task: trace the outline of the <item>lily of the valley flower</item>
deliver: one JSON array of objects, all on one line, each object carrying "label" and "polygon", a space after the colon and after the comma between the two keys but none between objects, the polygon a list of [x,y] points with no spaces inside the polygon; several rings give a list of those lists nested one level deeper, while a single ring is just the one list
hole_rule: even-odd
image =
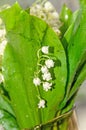
[{"label": "lily of the valley flower", "polygon": [[0,45],[0,55],[3,55],[3,53],[7,43],[7,40],[5,38]]},{"label": "lily of the valley flower", "polygon": [[44,8],[48,11],[52,11],[54,7],[53,6],[49,1],[47,1],[44,6]]},{"label": "lily of the valley flower", "polygon": [[4,82],[4,78],[2,74],[0,72],[0,83]]},{"label": "lily of the valley flower", "polygon": [[61,33],[59,29],[62,25],[61,21],[60,20],[59,15],[55,8],[52,4],[50,4],[52,3],[47,0],[36,0],[38,1],[34,3],[30,8],[30,14],[33,15],[34,15],[42,19],[47,22],[58,35],[60,35],[60,33]]},{"label": "lily of the valley flower", "polygon": [[50,72],[47,72],[42,75],[43,80],[44,80],[48,81],[52,79],[51,74]]},{"label": "lily of the valley flower", "polygon": [[44,54],[48,54],[49,52],[49,46],[43,46],[41,49],[41,50]]},{"label": "lily of the valley flower", "polygon": [[47,65],[46,67],[45,65],[41,67],[41,72],[43,73],[47,73],[48,71]]},{"label": "lily of the valley flower", "polygon": [[35,86],[39,86],[41,84],[41,80],[37,77],[33,79],[33,84],[34,82]]},{"label": "lily of the valley flower", "polygon": [[[33,80],[33,84],[38,87],[36,87],[38,92],[37,98],[38,96],[39,99],[38,108],[45,108],[46,106],[45,105],[46,101],[43,99],[42,98],[38,88],[39,86],[43,88],[44,91],[48,92],[52,87],[53,83],[51,82],[53,78],[52,75],[51,71],[48,70],[51,68],[53,69],[54,65],[54,60],[53,62],[52,57],[49,56],[49,46],[45,45],[46,46],[42,46],[37,52],[37,59],[38,57],[37,65],[37,69],[35,70],[37,70],[36,74],[38,75],[34,75],[35,78]],[[41,50],[42,53],[40,53]],[[55,13],[54,15],[56,15]],[[41,80],[40,78],[41,76]]]},{"label": "lily of the valley flower", "polygon": [[59,18],[59,16],[57,12],[53,12],[52,15],[52,16],[54,19]]},{"label": "lily of the valley flower", "polygon": [[54,61],[51,59],[49,59],[45,61],[45,63],[48,69],[49,68],[54,67]]},{"label": "lily of the valley flower", "polygon": [[40,100],[38,104],[38,108],[45,108],[45,100],[41,99]]},{"label": "lily of the valley flower", "polygon": [[51,89],[52,83],[46,82],[44,82],[43,84],[43,88],[46,92],[47,91]]}]

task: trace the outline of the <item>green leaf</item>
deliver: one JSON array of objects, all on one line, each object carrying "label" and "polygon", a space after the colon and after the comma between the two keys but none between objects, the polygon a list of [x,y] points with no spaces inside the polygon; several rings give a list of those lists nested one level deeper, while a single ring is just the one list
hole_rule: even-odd
[{"label": "green leaf", "polygon": [[[59,108],[59,106],[65,95],[65,89],[67,77],[67,72],[66,59],[66,55],[64,50],[62,46],[60,41],[59,41],[57,36],[53,33],[52,29],[48,28],[46,34],[46,35],[43,41],[43,45],[47,45],[53,47],[54,47],[54,54],[57,58],[57,62],[56,66],[57,65],[54,69],[55,78],[56,78],[54,82],[55,82],[54,89],[51,89],[53,90],[47,93],[42,90],[41,93],[41,95],[43,95],[42,97],[47,100],[47,103],[48,107],[43,110],[42,115],[43,113],[42,118],[43,118],[42,120],[46,122],[51,119],[55,116],[55,114]],[[51,112],[52,110],[52,114]],[[53,97],[55,98],[52,98]]]},{"label": "green leaf", "polygon": [[[69,45],[71,38],[72,33],[74,28],[74,23],[75,25],[76,19],[77,19],[78,22],[79,18],[78,19],[77,18],[79,12],[78,10],[76,11],[72,14],[70,25],[66,31],[62,39],[62,42],[65,48],[66,51],[67,49],[67,48]],[[80,14],[79,15],[80,17]]]},{"label": "green leaf", "polygon": [[73,96],[69,99],[68,100],[64,108],[63,110],[62,108],[62,114],[70,111],[74,109],[75,105],[74,107],[75,102],[75,98],[77,94],[77,92],[75,92]]},{"label": "green leaf", "polygon": [[62,34],[63,36],[69,26],[70,24],[70,23],[72,16],[72,11],[64,4],[60,13],[60,20],[61,20],[63,24],[60,29],[61,29]]},{"label": "green leaf", "polygon": [[[45,122],[45,123],[55,117],[56,113],[59,109],[59,106],[65,95],[65,89],[67,77],[67,76],[66,55],[63,47],[58,37],[54,31],[43,21],[42,20],[30,15],[26,12],[21,9],[18,4],[15,4],[15,5],[1,13],[1,16],[4,20],[6,26],[8,43],[5,49],[3,60],[3,66],[4,70],[3,72],[5,80],[5,86],[10,96],[12,105],[14,109],[18,123],[21,129],[22,128],[30,128]],[[47,105],[48,106],[43,109],[38,109],[37,105],[39,101],[37,88],[35,87],[33,83],[34,73],[36,69],[37,65],[37,52],[41,47],[47,45],[53,48],[53,54],[56,58],[56,64],[54,69],[55,81],[54,79],[55,84],[53,90],[48,92],[44,92],[44,91],[40,85],[40,91],[41,97],[45,99],[47,101]]]},{"label": "green leaf", "polygon": [[5,130],[19,130],[17,123],[14,117],[11,116],[13,115],[11,115],[5,111],[0,109],[0,123],[4,129]]},{"label": "green leaf", "polygon": [[83,68],[83,65],[82,68],[79,73],[80,73],[78,77],[77,78],[75,83],[71,89],[70,93],[69,94],[69,99],[78,91],[80,87],[84,80],[85,82],[86,78],[86,62]]},{"label": "green leaf", "polygon": [[15,116],[14,112],[10,103],[7,98],[3,95],[0,94],[0,109],[4,110],[8,112],[14,116]]},{"label": "green leaf", "polygon": [[[71,89],[73,89],[74,86],[74,90],[76,88],[73,83],[74,83],[76,77],[76,73],[79,72],[80,68],[80,66],[82,66],[86,59],[86,44],[85,40],[86,34],[86,18],[85,7],[83,7],[85,8],[81,7],[78,14],[73,26],[71,28],[70,26],[69,32],[70,34],[67,33],[67,34],[63,40],[62,42],[66,42],[64,43],[66,46],[66,47],[65,46],[67,56],[68,70],[68,80],[66,90],[66,94],[64,99],[61,105],[61,107],[65,106],[66,105],[68,100],[69,100],[69,93],[71,93]],[[75,90],[75,92],[73,91],[74,94],[77,91]],[[79,74],[78,76],[77,74],[77,80],[78,78]],[[66,49],[67,46],[68,46],[68,49]],[[79,86],[77,86],[77,89],[78,89]],[[71,31],[72,28],[72,33]],[[82,81],[84,80],[83,78]],[[80,82],[81,84],[81,81]]]},{"label": "green leaf", "polygon": [[68,86],[67,97],[68,95],[68,94],[71,88],[71,86],[73,82],[75,75],[78,70],[78,69],[82,62],[83,65],[82,60],[84,63],[84,61],[86,58],[85,59],[86,49],[86,39],[85,41],[86,35],[86,15],[85,10],[83,7],[81,10],[80,8],[79,16],[78,14],[79,20],[75,20],[78,22],[75,22],[74,28],[73,31],[69,45],[68,50],[69,67],[69,81]]}]

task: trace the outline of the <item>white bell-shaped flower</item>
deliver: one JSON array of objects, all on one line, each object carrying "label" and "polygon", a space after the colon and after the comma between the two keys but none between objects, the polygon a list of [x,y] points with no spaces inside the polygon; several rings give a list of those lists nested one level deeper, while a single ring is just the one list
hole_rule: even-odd
[{"label": "white bell-shaped flower", "polygon": [[52,79],[51,74],[50,72],[47,72],[42,75],[43,80],[44,80],[48,81]]},{"label": "white bell-shaped flower", "polygon": [[4,82],[4,78],[2,74],[0,72],[0,83]]},{"label": "white bell-shaped flower", "polygon": [[47,67],[48,68],[54,67],[54,61],[51,59],[49,59],[45,61],[45,64]]},{"label": "white bell-shaped flower", "polygon": [[5,47],[6,47],[7,41],[5,38],[2,42],[1,44],[0,42],[0,55],[3,55]]},{"label": "white bell-shaped flower", "polygon": [[41,84],[41,80],[37,77],[33,79],[33,82],[35,86],[39,86]]},{"label": "white bell-shaped flower", "polygon": [[40,100],[38,104],[38,108],[45,108],[45,100],[41,99]]},{"label": "white bell-shaped flower", "polygon": [[41,49],[41,50],[44,54],[48,54],[49,52],[49,46],[43,46]]},{"label": "white bell-shaped flower", "polygon": [[48,11],[52,11],[54,8],[52,4],[48,1],[47,1],[44,6],[45,10]]},{"label": "white bell-shaped flower", "polygon": [[59,14],[57,12],[53,12],[52,15],[52,16],[54,19],[59,18]]},{"label": "white bell-shaped flower", "polygon": [[47,91],[51,89],[52,83],[46,82],[44,82],[43,84],[43,88],[46,92]]},{"label": "white bell-shaped flower", "polygon": [[43,73],[47,73],[48,71],[47,65],[46,67],[45,65],[41,67],[41,72]]}]

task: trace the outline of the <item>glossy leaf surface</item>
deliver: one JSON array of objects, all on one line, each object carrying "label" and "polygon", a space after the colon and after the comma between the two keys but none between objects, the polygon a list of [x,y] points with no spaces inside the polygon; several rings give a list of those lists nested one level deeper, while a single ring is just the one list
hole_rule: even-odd
[{"label": "glossy leaf surface", "polygon": [[[12,105],[14,109],[18,123],[21,129],[22,128],[29,128],[33,127],[38,124],[46,122],[54,117],[59,108],[59,106],[64,97],[65,93],[65,89],[67,77],[67,73],[66,58],[65,51],[58,37],[48,25],[43,21],[35,17],[30,15],[20,8],[18,4],[15,4],[15,5],[1,13],[1,17],[2,17],[4,21],[6,26],[8,43],[5,50],[3,60],[3,64],[4,70],[3,72],[5,80],[5,86],[9,94],[11,99]],[[54,69],[55,83],[54,87],[51,91],[47,92],[43,91],[42,87],[40,85],[40,94],[47,102],[47,106],[43,109],[38,109],[37,105],[39,100],[38,99],[38,95],[37,88],[33,85],[34,71],[36,70],[37,64],[37,52],[42,46],[46,46],[47,45],[54,49],[52,54],[56,57],[56,63]]]}]

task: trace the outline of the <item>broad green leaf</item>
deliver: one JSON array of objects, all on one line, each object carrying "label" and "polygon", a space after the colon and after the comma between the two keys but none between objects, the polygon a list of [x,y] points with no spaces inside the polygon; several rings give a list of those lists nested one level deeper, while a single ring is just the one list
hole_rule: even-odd
[{"label": "broad green leaf", "polygon": [[[76,11],[72,14],[72,15],[70,23],[70,25],[66,31],[62,39],[62,42],[66,50],[69,45],[72,33],[73,32],[74,24],[76,20],[77,19],[78,22],[79,18],[78,19],[77,18],[79,12],[78,10]],[[81,14],[79,14],[79,15],[80,15]]]},{"label": "broad green leaf", "polygon": [[71,24],[64,35],[63,39],[62,40],[63,46],[64,44],[65,49],[67,49],[67,47],[68,47],[71,36],[73,28],[73,23],[72,26]]},{"label": "broad green leaf", "polygon": [[68,86],[67,97],[70,90],[72,83],[74,79],[74,77],[76,73],[77,72],[79,67],[83,60],[84,63],[84,61],[86,58],[85,59],[86,49],[86,39],[85,41],[86,35],[86,16],[85,9],[83,8],[81,9],[80,10],[80,16],[78,15],[80,20],[79,20],[76,22],[75,23],[72,36],[71,37],[70,43],[69,44],[68,51],[69,67],[69,81]]},{"label": "broad green leaf", "polygon": [[77,79],[76,80],[75,84],[73,86],[69,94],[69,99],[78,91],[80,87],[84,80],[86,80],[86,62],[84,66],[82,69],[81,69],[79,73],[80,73]]},{"label": "broad green leaf", "polygon": [[[38,35],[34,32],[30,33],[32,29],[29,28],[32,27],[28,24],[32,21],[31,20],[27,14],[28,13],[23,12],[19,6],[17,5],[19,4],[15,4],[13,7],[3,12],[3,18],[5,18],[6,28],[6,29],[8,33],[8,39],[10,43],[7,45],[4,56],[3,67],[5,68],[4,75],[6,81],[5,82],[6,88],[10,96],[12,103],[18,122],[20,126],[20,128],[26,128],[34,126],[40,123],[39,118],[39,113],[37,107],[36,108],[37,102],[37,96],[36,88],[31,86],[33,85],[32,84],[28,82],[32,82],[33,75],[32,70],[33,63],[34,65],[37,64],[31,61],[33,60],[27,57],[30,56],[31,56],[33,48],[32,49],[33,43],[35,46],[34,42],[37,42],[37,40],[35,41],[32,39],[33,37],[33,35]],[[30,34],[32,35],[32,36],[29,40]],[[24,64],[24,66],[20,63],[23,62]],[[8,14],[8,18],[6,20],[6,17]],[[37,46],[35,49],[39,46],[37,44]],[[26,89],[26,87],[27,83],[28,85]],[[21,54],[16,54],[16,53],[20,53]],[[28,93],[29,99],[27,96]],[[29,47],[26,46],[28,45]],[[32,80],[30,81],[27,80]],[[29,94],[28,92],[29,89]],[[17,43],[17,47],[16,45]],[[32,48],[30,49],[28,48]],[[19,57],[20,55],[20,59]],[[30,76],[29,74],[30,72]],[[45,30],[45,27],[44,28]],[[16,50],[17,49],[19,50]]]},{"label": "broad green leaf", "polygon": [[0,109],[0,124],[3,126],[4,130],[19,130],[17,123],[14,117],[5,111]]},{"label": "broad green leaf", "polygon": [[[63,46],[64,44],[65,49],[69,46],[73,46],[69,44],[72,44],[74,42],[74,38],[73,40],[74,36],[76,40],[76,35],[78,31],[77,31],[80,26],[82,20],[82,16],[83,18],[85,20],[83,16],[82,15],[83,15],[85,11],[83,7],[83,9],[79,11],[77,11],[73,14],[72,19],[71,21],[73,22],[68,29],[65,34],[62,40]],[[84,77],[86,74],[85,70],[83,67],[82,72],[80,72],[78,71],[81,70],[80,67],[86,59],[85,57],[86,53],[85,51],[83,55],[82,53],[82,57],[80,61],[79,60],[79,64],[76,70],[75,70],[75,74],[71,76],[74,76],[71,83],[70,80],[68,86],[67,85],[68,90],[67,90],[68,92],[66,96],[67,97],[67,96],[69,97],[68,98],[69,99],[64,98],[67,100],[64,100],[62,105],[65,105],[65,102],[71,98],[77,91],[79,89],[80,85],[85,79],[85,77]],[[78,34],[77,42],[74,44],[77,44],[78,48],[76,46],[74,49],[75,53],[73,53],[73,47],[71,47],[71,58],[67,58],[69,59],[68,61],[68,65],[72,65],[71,66],[75,64],[70,63],[70,60],[72,60],[72,57],[75,58],[76,55],[77,58],[77,53],[79,46],[80,48],[82,44],[83,47],[82,42],[84,42],[83,45],[85,42],[85,38],[84,41],[82,39],[80,43],[80,39],[79,41],[81,35],[81,40],[82,38],[81,34]],[[75,79],[75,77],[77,70],[79,74],[80,73],[80,75],[77,75],[77,80],[74,85],[73,83]],[[83,27],[84,33],[82,32],[82,28],[81,31],[82,35],[84,34],[85,36],[85,30],[84,30],[85,28]],[[86,46],[82,48],[85,50],[86,48]],[[71,70],[72,72],[74,69],[73,67]],[[86,21],[84,21],[83,25],[85,22]],[[74,62],[75,62],[75,59],[74,60],[73,58]],[[70,49],[69,52],[70,54]],[[69,92],[70,90],[70,94]],[[68,52],[67,53],[68,55]],[[68,95],[71,95],[69,96]],[[69,107],[70,109],[70,106]]]},{"label": "broad green leaf", "polygon": [[[52,30],[53,29],[48,28],[46,32],[46,35],[43,41],[43,45],[47,45],[53,47],[54,47],[54,54],[57,58],[57,63],[55,68],[54,69],[55,78],[56,78],[54,82],[55,82],[54,89],[51,89],[53,90],[47,93],[42,90],[41,93],[41,95],[43,95],[42,97],[47,100],[47,103],[48,107],[43,110],[42,115],[43,113],[42,117],[43,119],[41,120],[44,120],[46,122],[51,119],[55,116],[55,113],[58,109],[60,104],[63,99],[65,94],[65,90],[67,75],[66,61],[65,52],[61,44],[61,43],[55,35]],[[62,95],[63,92],[63,97]],[[51,112],[52,110],[52,114]]]},{"label": "broad green leaf", "polygon": [[[66,36],[66,40],[64,39],[63,41],[67,43],[68,40],[69,44],[68,42],[69,45],[67,50],[66,50],[67,55],[68,71],[68,80],[66,90],[66,94],[64,99],[61,105],[61,107],[65,106],[67,102],[69,93],[70,93],[72,87],[73,89],[73,86],[72,86],[75,79],[74,80],[77,71],[78,73],[80,68],[80,67],[84,62],[86,60],[85,56],[86,58],[86,41],[85,39],[86,35],[85,31],[86,33],[86,18],[85,7],[80,9],[77,17],[74,23],[73,29],[71,35],[71,37],[70,38]],[[69,30],[70,32],[72,31],[70,30]],[[66,46],[67,48],[67,45]],[[78,79],[78,76],[77,77]]]},{"label": "broad green leaf", "polygon": [[71,42],[72,38],[74,34],[75,32],[76,34],[77,29],[79,26],[81,18],[82,13],[80,13],[82,12],[78,10],[74,12],[71,17],[70,24],[70,25],[66,31],[62,39],[62,42],[64,46],[66,51],[67,51],[67,49],[69,45]]},{"label": "broad green leaf", "polygon": [[[67,76],[66,55],[63,47],[58,37],[50,27],[43,21],[42,20],[30,15],[21,9],[18,4],[15,4],[15,5],[1,13],[1,16],[4,20],[6,26],[8,43],[5,49],[3,60],[3,66],[4,70],[3,72],[5,80],[5,86],[10,96],[12,105],[14,109],[18,123],[21,129],[22,128],[30,128],[41,123],[45,123],[49,120],[50,120],[54,117],[55,117],[56,113],[59,109],[59,106],[63,99],[65,95],[65,89],[67,77]],[[53,90],[48,92],[44,92],[44,91],[40,85],[40,93],[41,97],[45,99],[47,101],[47,105],[48,106],[43,109],[38,109],[37,105],[39,101],[38,96],[38,91],[36,87],[35,87],[33,83],[34,73],[36,69],[37,65],[37,52],[41,47],[47,45],[54,49],[52,54],[57,58],[56,64],[54,69],[55,81],[54,79],[55,84]]]},{"label": "broad green leaf", "polygon": [[77,92],[75,92],[73,96],[68,100],[64,108],[63,110],[62,108],[62,114],[70,111],[74,109],[75,105],[74,107],[75,102],[75,98],[77,94]]}]

